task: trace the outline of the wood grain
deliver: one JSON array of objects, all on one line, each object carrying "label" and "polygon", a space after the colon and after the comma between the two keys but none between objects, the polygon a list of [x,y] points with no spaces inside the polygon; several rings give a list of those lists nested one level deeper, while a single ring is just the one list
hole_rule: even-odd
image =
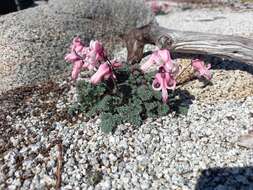
[{"label": "wood grain", "polygon": [[143,52],[141,52],[145,44],[153,44],[161,48],[165,48],[169,50],[173,53],[187,54],[196,55],[209,55],[233,60],[251,65],[253,65],[253,39],[246,38],[237,36],[206,33],[186,31],[173,30],[161,27],[155,23],[150,25],[149,25],[142,28],[133,30],[127,33],[126,37],[127,41],[128,57],[128,61],[132,63],[139,62],[143,56]]}]

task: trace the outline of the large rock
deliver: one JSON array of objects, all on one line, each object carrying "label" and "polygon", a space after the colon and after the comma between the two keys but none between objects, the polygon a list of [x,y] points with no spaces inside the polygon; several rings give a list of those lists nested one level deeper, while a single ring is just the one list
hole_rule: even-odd
[{"label": "large rock", "polygon": [[[87,44],[92,38],[101,39],[105,42],[109,42],[113,41],[130,29],[143,26],[148,24],[154,20],[153,16],[142,0],[126,0],[122,1],[116,0],[50,0],[48,4],[43,5],[6,15],[0,17],[0,93],[7,90],[23,85],[36,83],[37,82],[51,79],[61,75],[68,67],[63,58],[71,41],[74,36],[80,36]],[[111,48],[110,44],[105,44]]]}]

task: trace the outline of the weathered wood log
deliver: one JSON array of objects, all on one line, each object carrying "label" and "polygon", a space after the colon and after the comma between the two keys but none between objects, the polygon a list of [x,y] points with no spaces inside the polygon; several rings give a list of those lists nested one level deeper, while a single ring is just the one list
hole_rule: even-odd
[{"label": "weathered wood log", "polygon": [[201,55],[214,56],[234,60],[239,62],[243,62],[250,65],[253,65],[253,39],[229,35],[223,35],[206,33],[185,31],[172,30],[159,26],[156,22],[149,25],[138,29],[131,30],[126,36],[126,43],[128,51],[128,62],[133,63],[139,62],[143,56],[143,49],[145,44],[152,44],[156,45],[161,48],[166,48],[173,53],[180,53],[180,55]]}]

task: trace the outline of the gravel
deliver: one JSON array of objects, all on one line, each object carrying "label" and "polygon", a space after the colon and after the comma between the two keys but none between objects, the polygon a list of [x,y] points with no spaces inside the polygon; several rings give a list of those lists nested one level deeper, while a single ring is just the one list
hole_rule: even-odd
[{"label": "gravel", "polygon": [[[128,124],[120,125],[114,134],[104,135],[98,128],[100,119],[96,118],[87,122],[78,121],[70,127],[62,122],[55,122],[50,126],[46,125],[41,116],[36,117],[8,118],[13,122],[10,127],[19,132],[15,137],[9,137],[13,147],[1,154],[0,167],[0,189],[43,189],[47,188],[54,189],[57,180],[55,174],[57,169],[58,153],[59,155],[58,144],[63,144],[63,150],[62,189],[192,189],[196,188],[203,189],[235,189],[242,186],[246,189],[253,188],[253,161],[253,151],[237,145],[237,140],[240,135],[245,133],[252,128],[253,118],[253,97],[249,97],[244,100],[219,103],[201,103],[195,102],[191,105],[187,115],[176,116],[172,113],[167,116],[154,120],[148,118],[141,127],[137,128]],[[61,104],[61,99],[57,104]]]},{"label": "gravel", "polygon": [[[240,86],[251,85],[252,77],[250,68],[235,67],[231,70],[230,68],[237,65],[221,62],[222,66],[213,69],[213,86],[203,86],[201,82],[194,80],[182,86],[195,96],[190,105],[188,114],[177,116],[173,113],[157,119],[148,118],[141,127],[135,127],[127,123],[118,127],[114,134],[103,134],[98,127],[101,119],[95,118],[86,122],[83,114],[69,118],[67,112],[68,107],[76,98],[75,86],[67,80],[57,84],[44,85],[12,92],[5,98],[1,99],[0,114],[0,144],[0,189],[54,189],[58,181],[56,176],[59,161],[61,161],[60,152],[63,156],[63,163],[61,173],[61,189],[87,189],[91,190],[128,189],[181,189],[185,190],[192,189],[200,190],[253,189],[253,150],[238,146],[238,138],[253,128],[253,96],[252,91],[239,88]],[[117,54],[118,57],[125,57],[125,49]],[[242,92],[248,92],[236,97],[228,95]],[[229,92],[226,84],[233,87]],[[62,153],[58,147],[63,146]],[[230,78],[233,82],[227,84]]]}]

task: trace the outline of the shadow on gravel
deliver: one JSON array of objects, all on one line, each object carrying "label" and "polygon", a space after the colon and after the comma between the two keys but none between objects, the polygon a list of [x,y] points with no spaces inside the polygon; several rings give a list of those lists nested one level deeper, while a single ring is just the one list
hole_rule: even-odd
[{"label": "shadow on gravel", "polygon": [[200,177],[197,182],[197,184],[195,190],[247,190],[252,190],[253,188],[253,166],[251,167],[242,167],[222,168],[212,168],[205,170],[203,170]]},{"label": "shadow on gravel", "polygon": [[239,70],[247,72],[253,75],[253,65],[252,65],[245,63],[228,60],[213,56],[197,55],[186,54],[174,53],[173,53],[172,57],[175,58],[189,58],[193,59],[198,58],[210,63],[211,63],[212,66],[211,69],[218,70]]},{"label": "shadow on gravel", "polygon": [[253,65],[251,65],[244,63],[233,61],[227,60],[223,60],[219,58],[213,57],[208,59],[210,60],[210,62],[212,65],[212,69],[223,70],[239,70],[243,71],[248,72],[248,73],[253,75]]},{"label": "shadow on gravel", "polygon": [[171,107],[174,112],[175,110],[176,115],[180,115],[181,114],[186,115],[188,112],[190,106],[193,102],[194,99],[195,101],[195,97],[188,92],[190,91],[184,90],[179,89],[181,90],[176,90],[175,93],[177,94],[178,98],[178,102],[175,102],[175,106],[173,108],[173,106]]}]

